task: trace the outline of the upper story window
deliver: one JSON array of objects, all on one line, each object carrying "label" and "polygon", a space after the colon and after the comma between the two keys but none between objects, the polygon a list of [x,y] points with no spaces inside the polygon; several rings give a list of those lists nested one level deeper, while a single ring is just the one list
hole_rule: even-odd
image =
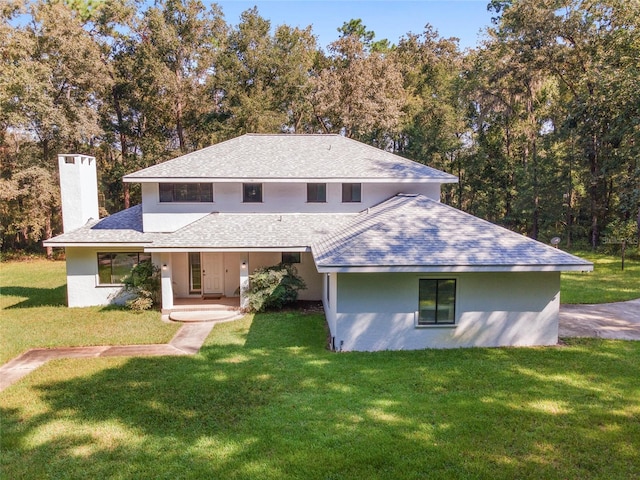
[{"label": "upper story window", "polygon": [[451,325],[455,324],[456,279],[419,279],[419,312],[417,322],[417,326],[442,325]]},{"label": "upper story window", "polygon": [[243,183],[243,203],[262,203],[262,183]]},{"label": "upper story window", "polygon": [[307,183],[307,202],[312,203],[326,203],[326,183]]},{"label": "upper story window", "polygon": [[342,202],[345,203],[357,202],[361,202],[361,183],[342,183]]},{"label": "upper story window", "polygon": [[159,183],[159,198],[160,202],[213,202],[213,183]]},{"label": "upper story window", "polygon": [[282,252],[281,263],[286,264],[302,263],[301,262],[301,256],[300,252]]}]

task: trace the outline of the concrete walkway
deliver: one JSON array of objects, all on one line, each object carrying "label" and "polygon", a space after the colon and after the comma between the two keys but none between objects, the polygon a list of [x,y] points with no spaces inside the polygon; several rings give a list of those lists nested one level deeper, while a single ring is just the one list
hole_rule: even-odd
[{"label": "concrete walkway", "polygon": [[135,345],[119,346],[101,346],[81,347],[43,348],[31,349],[0,367],[0,392],[52,359],[77,358],[113,357],[120,356],[169,356],[192,355],[198,352],[207,337],[217,322],[203,322],[201,323],[185,323],[178,331],[168,344]]},{"label": "concrete walkway", "polygon": [[632,301],[613,303],[589,305],[561,305],[559,320],[559,337],[595,337],[611,339],[640,340],[640,298]]}]

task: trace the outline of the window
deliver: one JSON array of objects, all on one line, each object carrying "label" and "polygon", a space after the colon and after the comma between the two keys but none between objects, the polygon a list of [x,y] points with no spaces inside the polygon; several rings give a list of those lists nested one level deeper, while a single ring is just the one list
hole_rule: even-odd
[{"label": "window", "polygon": [[307,183],[307,202],[312,203],[322,203],[326,202],[326,183]]},{"label": "window", "polygon": [[120,284],[125,276],[129,274],[132,268],[141,262],[147,261],[151,261],[151,254],[132,252],[130,253],[98,253],[98,284]]},{"label": "window", "polygon": [[199,252],[189,252],[189,279],[190,277],[189,293],[201,293],[202,278],[201,277],[201,258]]},{"label": "window", "polygon": [[342,183],[342,202],[344,203],[361,202],[361,183]]},{"label": "window", "polygon": [[160,202],[213,202],[213,184],[209,183],[159,183],[159,198]]},{"label": "window", "polygon": [[300,252],[282,252],[282,258],[281,263],[286,264],[301,263],[301,256]]},{"label": "window", "polygon": [[243,203],[262,203],[262,183],[243,183]]},{"label": "window", "polygon": [[451,325],[455,324],[455,311],[456,279],[419,279],[419,312],[417,325]]}]

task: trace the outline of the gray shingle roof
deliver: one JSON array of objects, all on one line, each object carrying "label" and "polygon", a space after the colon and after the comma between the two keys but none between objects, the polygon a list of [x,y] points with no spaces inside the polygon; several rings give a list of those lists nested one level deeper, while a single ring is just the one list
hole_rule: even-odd
[{"label": "gray shingle roof", "polygon": [[153,242],[149,249],[166,249],[231,248],[235,249],[250,248],[308,248],[315,241],[352,220],[358,214],[259,214],[213,213],[173,233],[166,234]]},{"label": "gray shingle roof", "polygon": [[161,234],[147,233],[143,233],[142,218],[142,208],[140,204],[99,220],[91,221],[85,225],[71,232],[65,233],[43,242],[45,246],[57,246],[78,244],[79,245],[85,244],[106,243],[141,244],[150,243]]},{"label": "gray shingle roof", "polygon": [[319,241],[312,246],[315,261],[320,271],[329,271],[337,269],[372,268],[383,270],[405,267],[405,271],[518,270],[569,270],[573,269],[590,270],[593,264],[579,258],[445,205],[419,195],[398,195],[358,215],[352,222]]},{"label": "gray shingle roof", "polygon": [[251,180],[272,180],[337,179],[366,179],[381,181],[426,181],[448,183],[457,182],[457,177],[368,145],[337,135],[299,135],[289,134],[269,135],[247,134],[179,157],[125,176],[124,180],[129,182],[156,181],[160,179],[196,179],[201,178],[232,181]]},{"label": "gray shingle roof", "polygon": [[128,209],[46,241],[44,245],[55,246],[111,245],[115,244],[144,246],[145,250],[164,249],[168,250],[305,248],[311,247],[319,271],[367,269],[381,271],[389,270],[416,271],[568,270],[592,270],[591,263],[420,195],[399,195],[358,214],[260,214],[212,213],[172,233],[142,233],[142,210],[140,205]]}]

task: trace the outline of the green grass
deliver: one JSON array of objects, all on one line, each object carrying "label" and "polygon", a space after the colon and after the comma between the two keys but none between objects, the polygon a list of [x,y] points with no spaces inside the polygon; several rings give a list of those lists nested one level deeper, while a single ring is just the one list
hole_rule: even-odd
[{"label": "green grass", "polygon": [[160,322],[158,312],[148,312],[137,314],[118,308],[93,307],[89,308],[66,308],[65,263],[61,261],[51,261],[40,259],[33,259],[26,261],[3,262],[0,267],[0,364],[33,347],[80,346],[111,344],[133,344],[166,343],[177,332],[178,326]]},{"label": "green grass", "polygon": [[339,354],[326,351],[324,317],[289,313],[248,316],[237,322],[217,325],[199,354],[193,357],[69,360],[48,364],[0,394],[2,419],[2,470],[4,478],[106,478],[127,479],[148,478],[301,479],[544,478],[619,479],[640,478],[640,342],[576,340],[563,347],[440,350]]},{"label": "green grass", "polygon": [[594,271],[586,273],[580,272],[563,272],[561,278],[561,303],[570,304],[581,304],[604,303],[624,301],[640,298],[640,256],[636,253],[630,252],[625,261],[625,269],[621,271],[621,260],[619,256],[610,255],[588,251],[576,251],[572,253],[594,263]]}]

